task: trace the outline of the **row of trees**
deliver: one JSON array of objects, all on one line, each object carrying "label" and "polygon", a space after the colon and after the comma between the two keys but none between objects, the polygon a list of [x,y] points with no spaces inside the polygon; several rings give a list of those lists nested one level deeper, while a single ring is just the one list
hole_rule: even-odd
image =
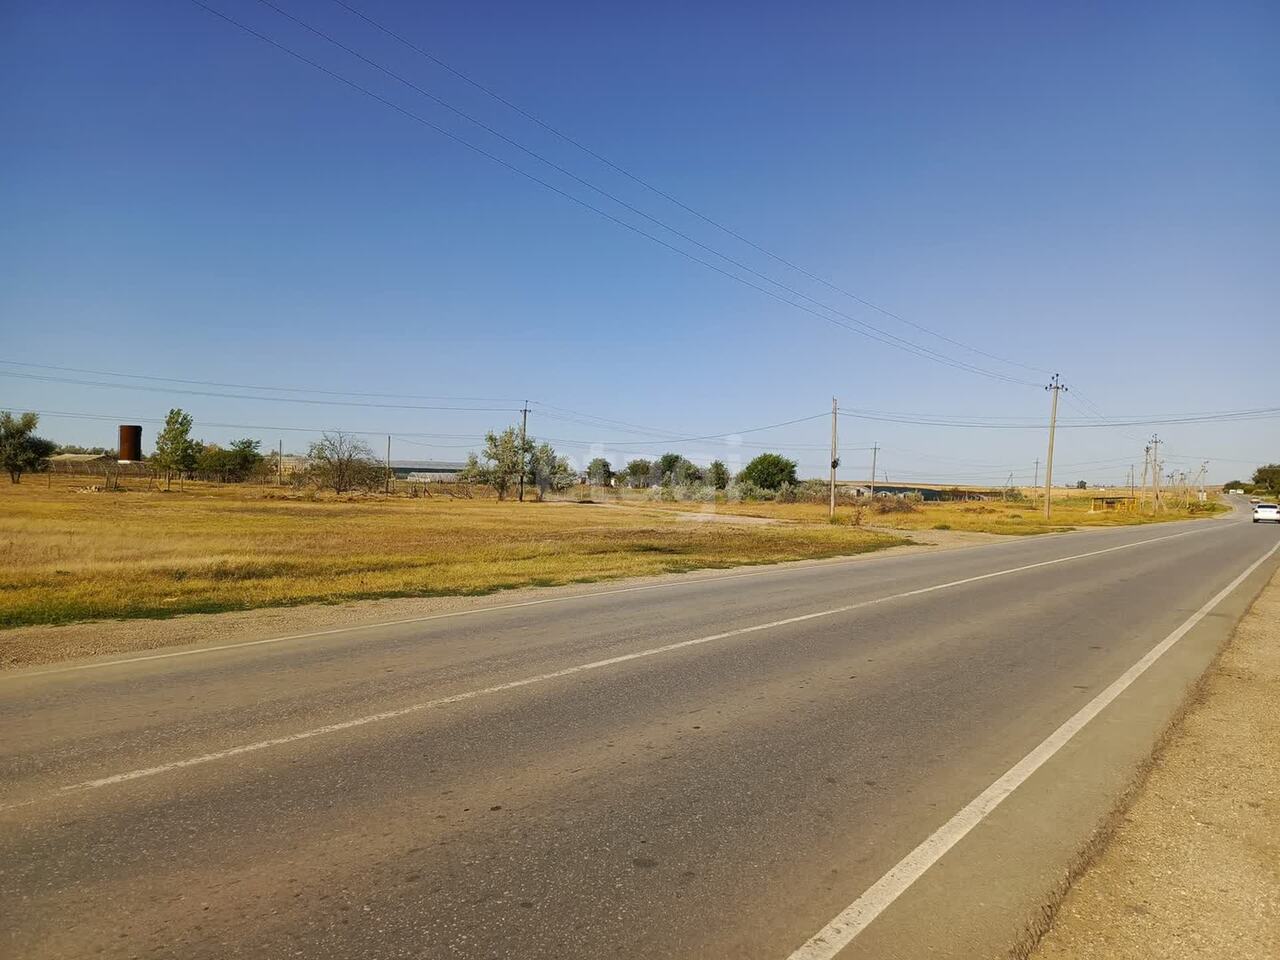
[{"label": "row of trees", "polygon": [[243,482],[264,473],[265,459],[260,452],[260,441],[249,438],[237,440],[225,447],[193,439],[191,435],[193,420],[191,415],[176,407],[167,414],[165,425],[157,435],[154,452],[147,460],[154,471],[165,475],[166,489],[170,488],[173,477],[199,476],[224,482]]},{"label": "row of trees", "polygon": [[605,486],[617,481],[631,488],[686,486],[708,486],[717,490],[725,490],[734,481],[775,492],[787,484],[797,484],[797,463],[773,452],[760,454],[744,467],[735,478],[723,461],[715,460],[704,469],[677,453],[667,453],[655,460],[633,459],[620,471],[616,472],[605,458],[592,459],[587,471],[589,482]]},{"label": "row of trees", "polygon": [[493,488],[500,499],[505,499],[512,489],[521,482],[521,478],[536,491],[540,500],[549,492],[566,489],[576,482],[577,476],[566,457],[558,455],[550,443],[538,443],[531,437],[521,438],[520,431],[513,426],[497,434],[490,430],[486,435],[484,448],[481,454],[470,454],[460,477],[463,481],[484,483]]}]

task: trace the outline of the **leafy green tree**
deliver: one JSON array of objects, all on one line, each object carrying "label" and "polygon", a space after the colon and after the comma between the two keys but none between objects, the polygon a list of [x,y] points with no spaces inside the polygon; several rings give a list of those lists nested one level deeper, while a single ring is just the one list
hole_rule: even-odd
[{"label": "leafy green tree", "polygon": [[528,481],[536,487],[539,500],[545,499],[546,492],[564,490],[571,486],[577,478],[566,457],[558,456],[550,443],[541,443],[532,450],[529,460]]},{"label": "leafy green tree", "polygon": [[763,453],[754,458],[738,475],[738,479],[765,490],[776,491],[785,483],[793,485],[797,483],[796,462],[774,453]]},{"label": "leafy green tree", "polygon": [[701,483],[703,478],[703,472],[697,465],[681,456],[674,465],[665,479],[672,484],[681,486]]},{"label": "leafy green tree", "polygon": [[614,472],[609,461],[602,457],[596,457],[589,463],[587,471],[589,480],[592,484],[601,485],[608,485],[612,480]]},{"label": "leafy green tree", "polygon": [[1088,485],[1085,480],[1079,480],[1075,485],[1077,489],[1083,490],[1087,489]]},{"label": "leafy green tree", "polygon": [[244,482],[256,471],[263,461],[263,457],[259,452],[260,441],[246,438],[232,442],[226,449],[215,444],[204,445],[198,456],[196,471],[204,477],[214,477],[223,482]]},{"label": "leafy green tree", "polygon": [[1280,493],[1280,464],[1275,463],[1259,467],[1253,474],[1253,485],[1275,493]]},{"label": "leafy green tree", "polygon": [[628,486],[635,488],[643,487],[648,485],[655,470],[655,464],[647,459],[633,459],[627,463],[625,470]]},{"label": "leafy green tree", "polygon": [[460,478],[468,481],[486,483],[496,491],[500,500],[505,498],[512,485],[519,480],[534,446],[533,438],[529,438],[521,445],[519,430],[513,426],[497,434],[491,431],[486,434],[485,448],[480,455],[470,454],[466,465],[460,473]]},{"label": "leafy green tree", "polygon": [[0,461],[14,484],[20,483],[22,473],[38,470],[44,461],[54,453],[56,446],[52,441],[36,436],[34,432],[38,424],[38,413],[28,412],[15,416],[8,411],[0,412]]},{"label": "leafy green tree", "polygon": [[679,453],[666,452],[653,465],[654,483],[667,484],[673,482],[673,476],[679,463],[684,459]]},{"label": "leafy green tree", "polygon": [[707,468],[705,476],[706,481],[712,485],[716,490],[723,490],[727,488],[731,479],[730,472],[725,463],[719,460],[714,460]]},{"label": "leafy green tree", "polygon": [[165,425],[156,438],[155,450],[151,458],[152,465],[165,473],[166,490],[170,489],[172,475],[176,473],[182,476],[195,468],[199,451],[197,445],[191,438],[190,433],[193,423],[192,416],[175,407],[167,415]]}]

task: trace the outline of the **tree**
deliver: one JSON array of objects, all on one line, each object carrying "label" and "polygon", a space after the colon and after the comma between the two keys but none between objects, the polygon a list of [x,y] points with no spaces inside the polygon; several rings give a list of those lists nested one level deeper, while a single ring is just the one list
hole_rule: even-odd
[{"label": "tree", "polygon": [[339,494],[358,488],[374,489],[383,478],[383,471],[367,443],[353,436],[340,431],[323,433],[320,440],[311,444],[308,453],[310,464],[307,471],[307,477],[318,486],[330,489]]},{"label": "tree", "polygon": [[577,477],[571,468],[567,458],[558,456],[549,443],[541,443],[534,448],[529,459],[528,481],[536,487],[539,501],[543,499],[548,491],[568,489]]},{"label": "tree", "polygon": [[763,453],[754,458],[738,475],[738,479],[763,489],[777,491],[784,483],[797,484],[796,462],[774,453]]},{"label": "tree", "polygon": [[666,452],[654,463],[653,472],[656,476],[654,482],[661,484],[668,484],[673,482],[675,470],[684,458],[678,453]]},{"label": "tree", "polygon": [[263,457],[259,452],[260,441],[247,438],[232,442],[227,449],[214,444],[203,445],[198,457],[196,471],[204,477],[212,476],[223,482],[244,482],[255,472],[263,461]]},{"label": "tree", "polygon": [[466,465],[460,473],[460,477],[465,480],[484,483],[494,488],[500,500],[504,499],[512,484],[518,480],[533,449],[534,443],[533,438],[527,438],[522,446],[519,431],[516,427],[509,427],[500,434],[496,434],[491,431],[486,434],[484,451],[480,455],[470,454]]},{"label": "tree", "polygon": [[1243,481],[1237,480],[1230,480],[1222,484],[1223,490],[1242,489],[1247,485]]},{"label": "tree", "polygon": [[675,485],[683,486],[700,483],[703,478],[703,472],[698,466],[685,458],[681,456],[672,468],[665,481]]},{"label": "tree", "polygon": [[633,459],[627,463],[625,470],[628,486],[635,488],[646,486],[649,484],[655,466],[651,461],[644,459]]},{"label": "tree", "polygon": [[613,478],[614,473],[609,461],[602,457],[596,457],[589,463],[587,471],[589,480],[592,484],[601,485],[609,485]]},{"label": "tree", "polygon": [[716,490],[724,490],[729,484],[731,478],[730,473],[726,465],[721,460],[714,460],[706,470],[705,478]]},{"label": "tree", "polygon": [[1082,490],[1087,489],[1088,485],[1085,480],[1079,480],[1075,485],[1077,489]]},{"label": "tree", "polygon": [[150,460],[154,466],[165,473],[166,490],[170,489],[172,475],[176,472],[181,476],[195,468],[199,451],[195,442],[191,439],[190,434],[193,423],[192,417],[179,408],[174,408],[167,414],[165,425],[157,436],[155,450]]},{"label": "tree", "polygon": [[0,412],[0,461],[14,484],[20,483],[22,473],[38,470],[44,461],[54,453],[56,446],[52,441],[36,436],[34,432],[38,424],[38,413],[28,412],[15,416],[8,411]]},{"label": "tree", "polygon": [[116,450],[98,446],[83,446],[72,444],[56,444],[56,454],[86,454],[116,457]]},{"label": "tree", "polygon": [[1280,494],[1280,464],[1274,463],[1259,467],[1254,473],[1253,482],[1255,489],[1259,487]]}]

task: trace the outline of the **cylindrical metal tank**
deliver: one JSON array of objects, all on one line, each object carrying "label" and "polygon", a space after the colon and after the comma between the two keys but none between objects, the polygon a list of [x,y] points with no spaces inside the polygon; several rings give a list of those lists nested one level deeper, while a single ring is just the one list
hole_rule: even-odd
[{"label": "cylindrical metal tank", "polygon": [[123,462],[142,461],[142,427],[138,425],[119,425],[119,443],[118,460]]}]

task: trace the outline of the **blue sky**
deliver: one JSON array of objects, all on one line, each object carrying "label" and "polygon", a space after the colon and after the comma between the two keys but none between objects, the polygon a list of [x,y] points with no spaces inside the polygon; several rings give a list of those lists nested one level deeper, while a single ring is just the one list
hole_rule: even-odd
[{"label": "blue sky", "polygon": [[[578,457],[601,451],[619,460],[675,447],[699,458],[745,459],[765,444],[791,451],[809,474],[822,470],[828,423],[817,419],[743,437],[744,443],[650,443],[656,438],[721,434],[845,407],[967,417],[1046,417],[1045,391],[921,359],[795,309],[655,244],[354,91],[184,0],[48,2],[0,6],[0,302],[1,360],[185,379],[370,393],[504,398],[499,402],[364,399],[350,406],[211,396],[94,386],[0,375],[0,406],[106,417],[45,417],[41,432],[64,441],[111,443],[115,418],[148,422],[180,404],[209,441],[249,434],[301,450],[316,427],[419,435],[395,441],[396,457],[461,457],[475,436],[515,419],[516,398],[536,400],[530,428]],[[1238,410],[1276,405],[1280,219],[1280,8],[1268,3],[894,4],[432,4],[355,0],[349,3],[633,173],[812,273],[945,336],[1037,369],[1006,365],[935,338],[805,278],[649,192],[325,0],[272,2],[679,231],[846,314],[964,362],[1037,383],[1057,369],[1075,391],[1063,417]],[[845,420],[843,476],[866,476],[866,446],[879,441],[890,477],[1023,478],[1044,455],[1045,431],[946,428]],[[212,6],[546,181],[707,259],[715,259],[514,149],[252,0],[207,0]],[[1217,480],[1280,457],[1280,420],[1156,427],[1174,457],[1212,457]],[[1059,479],[1118,480],[1152,427],[1062,430]],[[578,411],[653,430],[555,419],[560,410]],[[6,365],[0,371],[96,381],[112,378]],[[396,409],[395,405],[496,407],[477,411]]]}]

